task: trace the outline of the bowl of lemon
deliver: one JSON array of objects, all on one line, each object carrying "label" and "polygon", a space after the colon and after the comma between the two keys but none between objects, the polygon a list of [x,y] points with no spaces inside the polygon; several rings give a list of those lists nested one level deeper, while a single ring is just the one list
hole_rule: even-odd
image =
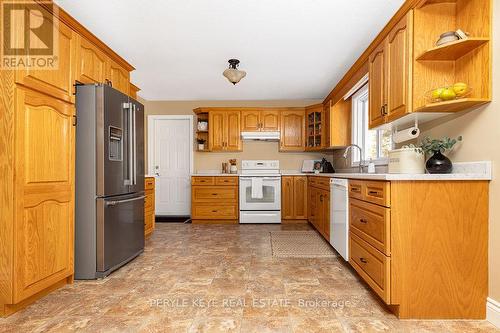
[{"label": "bowl of lemon", "polygon": [[472,91],[471,87],[468,86],[468,84],[462,82],[458,82],[450,86],[446,86],[434,89],[427,92],[425,96],[428,102],[432,103],[448,101],[464,98],[470,95]]}]

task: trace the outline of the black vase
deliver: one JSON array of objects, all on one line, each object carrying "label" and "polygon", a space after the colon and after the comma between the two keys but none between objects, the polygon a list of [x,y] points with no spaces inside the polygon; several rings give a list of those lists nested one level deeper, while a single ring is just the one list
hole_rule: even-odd
[{"label": "black vase", "polygon": [[434,151],[434,154],[427,160],[426,165],[426,170],[431,174],[447,174],[452,172],[453,166],[451,160],[445,156],[439,151]]}]

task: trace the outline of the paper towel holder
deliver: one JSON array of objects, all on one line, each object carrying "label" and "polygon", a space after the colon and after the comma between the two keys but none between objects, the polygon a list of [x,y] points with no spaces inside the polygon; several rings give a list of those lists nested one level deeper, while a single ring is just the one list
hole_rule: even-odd
[{"label": "paper towel holder", "polygon": [[[415,138],[419,136],[420,133],[418,125],[418,117],[419,116],[415,115],[415,119],[414,125],[411,132],[412,135],[416,135]],[[392,134],[393,140],[391,140],[395,143],[400,143],[404,141],[410,140],[411,139],[401,140],[403,141],[395,140],[395,137],[398,132],[398,126],[396,125],[395,124],[392,128]]]}]

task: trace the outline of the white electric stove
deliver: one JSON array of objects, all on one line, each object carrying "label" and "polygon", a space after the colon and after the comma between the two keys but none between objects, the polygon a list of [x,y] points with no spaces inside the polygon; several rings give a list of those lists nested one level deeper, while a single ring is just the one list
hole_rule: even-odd
[{"label": "white electric stove", "polygon": [[243,160],[239,180],[240,223],[281,223],[281,177],[278,160]]}]

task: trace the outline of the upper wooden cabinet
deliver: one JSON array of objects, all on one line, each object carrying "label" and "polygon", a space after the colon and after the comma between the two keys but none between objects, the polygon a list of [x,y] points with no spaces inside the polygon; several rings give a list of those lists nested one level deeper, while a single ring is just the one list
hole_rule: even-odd
[{"label": "upper wooden cabinet", "polygon": [[239,151],[242,149],[240,125],[240,121],[241,115],[240,111],[231,111],[209,111],[209,151]]},{"label": "upper wooden cabinet", "polygon": [[326,147],[325,142],[325,114],[323,108],[323,104],[318,104],[306,107],[306,150],[318,150],[322,149]]},{"label": "upper wooden cabinet", "polygon": [[196,138],[202,138],[206,140],[206,148],[202,151],[241,151],[242,147],[241,132],[250,131],[258,132],[261,131],[273,131],[280,132],[280,151],[304,151],[305,135],[305,114],[303,108],[263,108],[259,109],[253,108],[243,108],[201,107],[193,110],[199,121],[208,121],[208,131],[197,130]]},{"label": "upper wooden cabinet", "polygon": [[280,134],[280,151],[304,151],[305,145],[305,128],[305,114],[303,110],[282,110],[280,117],[280,125],[281,129]]},{"label": "upper wooden cabinet", "polygon": [[16,71],[16,82],[36,90],[68,102],[74,102],[73,85],[75,80],[77,35],[65,24],[59,23],[58,35],[59,41],[59,53],[57,65],[59,67],[55,70],[39,69],[34,69],[20,70]]},{"label": "upper wooden cabinet", "polygon": [[130,76],[129,72],[121,66],[114,61],[108,58],[106,66],[106,83],[110,84],[116,89],[128,95],[129,94],[130,82],[129,83]]},{"label": "upper wooden cabinet", "polygon": [[129,96],[135,99],[139,98],[138,97],[137,94],[141,89],[132,83],[130,83],[129,86]]},{"label": "upper wooden cabinet", "polygon": [[261,111],[257,110],[245,110],[241,112],[241,130],[245,132],[248,131],[259,131],[260,129],[260,115]]},{"label": "upper wooden cabinet", "polygon": [[411,81],[409,77],[412,66],[412,31],[413,13],[411,10],[391,31],[388,36],[386,42],[386,64],[387,72],[385,81],[387,85],[386,92],[386,106],[384,110],[387,121],[391,121],[405,114],[411,110]]},{"label": "upper wooden cabinet", "polygon": [[[377,42],[370,46],[368,59],[369,67],[369,127],[374,128],[387,123],[394,123],[403,127],[414,123],[418,113],[425,113],[428,117],[419,117],[420,123],[443,117],[447,113],[465,111],[491,101],[491,0],[447,1],[422,0],[417,2],[402,15],[398,15],[377,38]],[[453,91],[448,100],[433,100],[431,93],[439,88],[453,87],[454,83],[465,83],[470,89],[465,96],[454,96]],[[457,29],[467,32],[468,38],[437,46],[436,43],[442,33],[449,31],[457,31]]]},{"label": "upper wooden cabinet", "polygon": [[77,52],[78,64],[76,74],[76,80],[84,84],[95,83],[105,83],[109,84],[118,90],[128,95],[130,91],[130,76],[129,71],[124,68],[106,55],[96,46],[83,37],[80,37]]},{"label": "upper wooden cabinet", "polygon": [[350,145],[352,140],[351,135],[351,115],[352,111],[351,104],[352,106],[351,99],[346,100],[342,99],[337,102],[334,106],[330,100],[329,105],[329,134],[330,132],[328,146],[331,147],[344,147]]},{"label": "upper wooden cabinet", "polygon": [[278,110],[263,110],[260,114],[261,131],[279,131],[280,129],[279,123],[280,119],[279,112]]},{"label": "upper wooden cabinet", "polygon": [[411,111],[411,81],[408,74],[411,72],[412,60],[412,27],[413,13],[411,10],[389,33],[382,43],[373,51],[369,58],[369,126],[372,128],[393,120]]},{"label": "upper wooden cabinet", "polygon": [[85,84],[98,83],[104,83],[107,75],[107,56],[96,46],[83,37],[78,37],[79,42],[77,49],[77,60],[78,58],[76,73],[76,80],[81,83]]},{"label": "upper wooden cabinet", "polygon": [[386,97],[387,93],[386,76],[386,43],[381,43],[372,53],[369,58],[369,127],[371,128],[383,124],[385,120]]},{"label": "upper wooden cabinet", "polygon": [[271,110],[265,109],[263,110],[245,110],[241,111],[241,131],[245,132],[248,131],[279,131],[279,110]]}]

